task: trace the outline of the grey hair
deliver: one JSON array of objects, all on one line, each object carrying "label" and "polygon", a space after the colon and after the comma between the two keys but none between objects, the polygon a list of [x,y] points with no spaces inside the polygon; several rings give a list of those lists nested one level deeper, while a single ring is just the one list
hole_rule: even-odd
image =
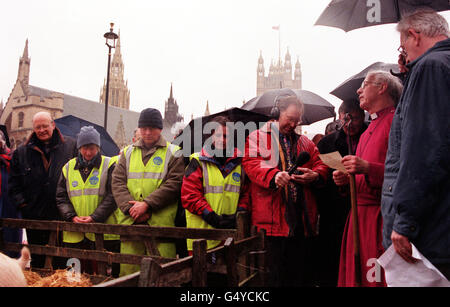
[{"label": "grey hair", "polygon": [[413,12],[402,17],[401,21],[397,25],[397,31],[405,35],[408,33],[408,29],[412,28],[417,32],[421,33],[427,37],[434,37],[438,36],[443,35],[449,38],[450,36],[449,26],[445,18],[436,12],[432,10],[428,9],[421,9]]},{"label": "grey hair", "polygon": [[370,77],[368,76],[373,76],[374,80],[378,83],[387,84],[387,92],[394,102],[395,105],[397,105],[403,90],[403,86],[399,78],[394,76],[389,72],[384,71],[380,71],[374,70],[376,71],[371,71],[367,74],[366,78]]},{"label": "grey hair", "polygon": [[285,96],[283,97],[278,99],[277,101],[277,105],[280,111],[281,112],[285,111],[290,105],[296,105],[302,116],[304,112],[304,104],[296,97],[298,96]]}]

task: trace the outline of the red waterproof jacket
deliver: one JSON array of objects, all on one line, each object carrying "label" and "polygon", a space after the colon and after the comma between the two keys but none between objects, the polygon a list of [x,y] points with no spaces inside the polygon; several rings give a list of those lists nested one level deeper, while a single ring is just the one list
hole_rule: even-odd
[{"label": "red waterproof jacket", "polygon": [[[250,181],[251,215],[252,225],[256,225],[258,229],[265,229],[268,236],[289,236],[289,227],[285,217],[286,209],[286,203],[283,197],[284,189],[275,189],[270,186],[270,182],[279,171],[287,171],[280,165],[278,141],[273,138],[270,132],[270,127],[271,123],[269,122],[260,129],[252,132],[247,139],[245,153],[242,163],[245,171]],[[299,135],[298,140],[296,145],[298,153],[305,151],[309,153],[311,158],[303,167],[311,169],[319,174],[322,183],[326,180],[328,167],[318,158],[319,152],[315,144],[306,137]],[[316,200],[309,186],[304,186],[303,189],[305,199],[307,215],[313,231],[312,235],[317,235],[318,214]],[[305,213],[303,210],[303,222],[305,234],[307,234],[305,220]]]},{"label": "red waterproof jacket", "polygon": [[[203,187],[203,174],[202,169],[196,160],[192,159],[187,167],[183,181],[181,193],[182,206],[190,212],[194,214],[201,215],[204,210],[213,211],[211,207],[204,196]],[[233,158],[228,158],[224,165],[220,165],[215,158],[208,154],[203,148],[200,154],[200,161],[207,161],[216,165],[221,171],[225,178],[237,165],[241,164],[241,154],[236,150]],[[248,206],[249,198],[248,186],[249,187],[248,181],[244,178],[238,205],[238,210],[247,210]]]}]

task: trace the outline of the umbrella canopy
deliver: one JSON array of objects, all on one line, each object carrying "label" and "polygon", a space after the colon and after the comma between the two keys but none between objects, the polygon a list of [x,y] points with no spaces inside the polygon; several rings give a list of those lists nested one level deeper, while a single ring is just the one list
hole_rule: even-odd
[{"label": "umbrella canopy", "polygon": [[357,91],[360,87],[366,76],[369,71],[375,70],[390,71],[395,72],[393,71],[398,71],[398,64],[385,63],[381,62],[377,62],[370,65],[360,72],[352,76],[346,80],[336,88],[329,93],[343,100],[348,100],[352,99],[359,100],[358,96]]},{"label": "umbrella canopy", "polygon": [[[216,116],[226,116],[234,123],[240,122],[246,127],[245,131],[233,131],[235,143],[233,144],[243,144],[248,134],[256,129],[260,128],[261,123],[267,122],[269,118],[265,115],[241,109],[242,108],[231,108],[221,112],[193,119],[189,123],[183,130],[183,131],[172,143],[181,146],[183,149],[183,155],[186,157],[195,152],[199,152],[207,139],[210,137],[209,131],[204,132],[205,125]],[[239,150],[244,151],[244,147],[238,146]]]},{"label": "umbrella canopy", "polygon": [[276,100],[281,97],[290,96],[296,96],[304,103],[304,113],[302,119],[302,125],[308,125],[321,120],[335,116],[334,106],[322,97],[312,92],[305,90],[295,90],[287,88],[271,90],[261,95],[250,100],[242,106],[243,109],[263,114],[269,116],[271,110],[275,104]]},{"label": "umbrella canopy", "polygon": [[347,32],[355,29],[383,24],[394,23],[398,22],[405,13],[412,12],[420,8],[430,8],[436,11],[441,11],[450,10],[450,2],[447,0],[380,0],[368,5],[368,1],[353,0],[332,0],[318,19],[315,24],[340,28]]},{"label": "umbrella canopy", "polygon": [[72,115],[68,115],[54,120],[55,124],[63,135],[66,136],[72,137],[76,139],[81,127],[86,126],[93,126],[100,134],[101,148],[101,154],[112,157],[119,154],[120,150],[109,134],[106,131],[103,127],[88,121],[82,119]]}]

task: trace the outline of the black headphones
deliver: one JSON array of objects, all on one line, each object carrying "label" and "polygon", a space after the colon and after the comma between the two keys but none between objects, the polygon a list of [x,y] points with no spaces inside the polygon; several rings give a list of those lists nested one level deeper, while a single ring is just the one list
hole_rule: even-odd
[{"label": "black headphones", "polygon": [[278,106],[278,102],[279,102],[278,98],[281,96],[277,95],[274,100],[274,105],[271,110],[270,113],[270,119],[273,119],[278,120],[280,116],[280,110]]}]

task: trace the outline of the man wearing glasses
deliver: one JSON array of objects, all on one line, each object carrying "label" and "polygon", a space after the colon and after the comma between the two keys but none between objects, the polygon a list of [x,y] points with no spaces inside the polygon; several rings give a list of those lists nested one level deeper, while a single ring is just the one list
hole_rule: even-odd
[{"label": "man wearing glasses", "polygon": [[432,11],[419,11],[401,19],[397,26],[400,36],[400,47],[401,55],[405,60],[407,72],[404,91],[400,99],[392,124],[386,161],[382,193],[383,233],[383,245],[387,248],[392,243],[397,253],[407,262],[414,262],[411,243],[448,278],[450,277],[450,251],[449,247],[450,237],[450,134],[449,119],[450,113],[450,35],[447,21],[440,15]]},{"label": "man wearing glasses", "polygon": [[349,213],[342,241],[338,286],[345,287],[357,286],[359,282],[363,287],[385,286],[384,278],[377,279],[368,274],[374,265],[371,261],[381,256],[383,249],[381,239],[382,223],[380,203],[384,169],[384,164],[388,142],[389,131],[394,113],[396,103],[401,95],[402,87],[400,80],[387,72],[381,71],[369,72],[357,92],[360,100],[360,107],[369,112],[372,120],[369,126],[360,138],[355,155],[348,155],[341,159],[347,173],[337,170],[333,172],[333,179],[337,186],[346,186],[349,182],[349,174],[355,175],[357,201],[358,225],[360,257],[360,263],[355,263],[355,257],[352,218],[352,212]]},{"label": "man wearing glasses", "polygon": [[[297,134],[295,129],[300,123],[303,113],[303,104],[295,95],[276,99],[275,106],[272,110],[272,116],[274,120],[267,123],[260,129],[252,132],[247,139],[245,155],[242,162],[245,171],[250,180],[251,202],[250,208],[252,224],[266,231],[266,244],[269,275],[267,279],[270,286],[300,286],[311,285],[311,261],[309,257],[311,238],[317,236],[317,206],[311,187],[319,184],[326,179],[328,167],[320,160],[317,147],[305,136]],[[302,154],[311,157],[302,161],[300,167],[295,167],[297,157]],[[297,172],[289,173],[294,168]]]}]

